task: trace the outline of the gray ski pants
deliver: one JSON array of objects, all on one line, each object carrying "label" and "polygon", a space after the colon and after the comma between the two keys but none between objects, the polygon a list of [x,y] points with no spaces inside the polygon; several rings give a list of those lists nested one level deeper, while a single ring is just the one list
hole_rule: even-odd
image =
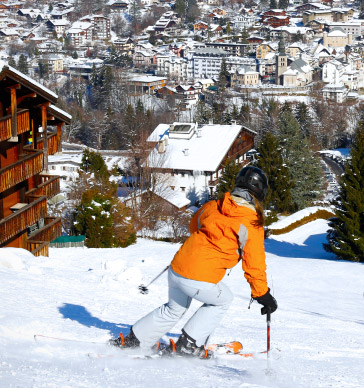
[{"label": "gray ski pants", "polygon": [[134,333],[141,343],[141,346],[151,347],[179,321],[190,306],[192,299],[202,302],[202,305],[188,321],[183,328],[186,333],[195,340],[198,346],[204,345],[226,312],[233,299],[233,295],[229,288],[222,282],[216,284],[192,280],[182,277],[169,268],[168,274],[169,294],[169,301],[136,322],[132,328]]}]

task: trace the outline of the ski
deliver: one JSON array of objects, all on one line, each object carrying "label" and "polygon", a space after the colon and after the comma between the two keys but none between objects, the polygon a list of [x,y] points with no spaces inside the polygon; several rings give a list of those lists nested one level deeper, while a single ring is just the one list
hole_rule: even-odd
[{"label": "ski", "polygon": [[239,353],[243,349],[243,345],[239,342],[237,341],[233,341],[231,342],[219,344],[208,344],[207,349],[217,354],[235,354]]},{"label": "ski", "polygon": [[107,344],[103,342],[92,341],[82,340],[67,338],[51,336],[40,334],[35,334],[33,337],[36,342],[42,340],[53,340],[57,341],[74,342],[78,343],[93,344],[103,345]]},{"label": "ski", "polygon": [[[228,343],[216,344],[212,344],[208,345],[206,349],[212,352],[212,358],[216,358],[216,356],[224,355],[228,355],[239,354],[243,348],[242,344],[237,341],[233,341]],[[148,355],[124,354],[121,355],[126,355],[128,358],[146,360],[164,358],[186,358],[186,356],[170,351],[166,351],[166,344],[163,344],[162,349],[161,347],[162,351],[156,349],[156,353]],[[89,353],[87,352],[88,357],[97,359],[104,358],[111,358],[119,355],[116,354]],[[119,349],[122,351],[124,349]]]}]

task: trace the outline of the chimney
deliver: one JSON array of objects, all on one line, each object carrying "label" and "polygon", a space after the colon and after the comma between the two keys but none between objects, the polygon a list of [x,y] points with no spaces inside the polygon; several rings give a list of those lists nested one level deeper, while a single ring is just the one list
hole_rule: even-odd
[{"label": "chimney", "polygon": [[213,119],[209,119],[209,125],[213,125]]},{"label": "chimney", "polygon": [[158,143],[158,153],[160,153],[160,154],[165,152],[166,151],[165,142],[163,140],[159,140]]},{"label": "chimney", "polygon": [[198,138],[202,137],[202,130],[201,129],[197,129],[197,136]]},{"label": "chimney", "polygon": [[187,148],[185,149],[184,150],[184,154],[185,156],[189,156],[189,149]]}]

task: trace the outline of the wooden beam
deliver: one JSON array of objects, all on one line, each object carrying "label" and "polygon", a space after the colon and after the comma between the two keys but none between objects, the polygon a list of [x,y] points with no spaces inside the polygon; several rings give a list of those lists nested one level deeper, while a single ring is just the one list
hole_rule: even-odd
[{"label": "wooden beam", "polygon": [[37,96],[37,94],[35,93],[31,93],[20,97],[17,99],[17,103],[18,105],[26,99],[29,98],[36,98]]},{"label": "wooden beam", "polygon": [[42,120],[43,138],[43,144],[44,162],[44,170],[48,172],[48,145],[47,126],[47,109],[48,103],[47,103],[40,105],[41,109]]},{"label": "wooden beam", "polygon": [[12,87],[10,88],[11,98],[11,111],[12,121],[11,125],[12,129],[12,137],[16,137],[17,135],[17,108],[16,87]]}]

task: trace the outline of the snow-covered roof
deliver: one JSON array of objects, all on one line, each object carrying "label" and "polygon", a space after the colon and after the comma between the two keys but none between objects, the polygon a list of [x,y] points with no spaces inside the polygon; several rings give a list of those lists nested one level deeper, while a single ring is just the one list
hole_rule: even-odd
[{"label": "snow-covered roof", "polygon": [[37,88],[43,90],[43,91],[58,100],[58,96],[56,94],[46,87],[42,85],[33,79],[24,74],[16,69],[10,66],[5,62],[1,60],[0,61],[0,73],[6,68],[17,76],[21,78],[25,81],[33,85]]},{"label": "snow-covered roof", "polygon": [[185,193],[178,191],[172,190],[171,188],[167,187],[163,187],[163,189],[154,191],[157,195],[164,199],[179,209],[190,205],[191,201],[187,199]]},{"label": "snow-covered roof", "polygon": [[165,153],[159,154],[157,148],[153,149],[148,158],[148,165],[152,167],[156,167],[180,170],[201,171],[216,171],[231,146],[243,127],[239,125],[206,124],[200,127],[193,123],[174,123],[173,125],[193,126],[193,135],[189,138],[171,138],[169,135],[171,125],[165,124],[159,124],[147,140],[150,142],[156,142],[168,136]]}]

